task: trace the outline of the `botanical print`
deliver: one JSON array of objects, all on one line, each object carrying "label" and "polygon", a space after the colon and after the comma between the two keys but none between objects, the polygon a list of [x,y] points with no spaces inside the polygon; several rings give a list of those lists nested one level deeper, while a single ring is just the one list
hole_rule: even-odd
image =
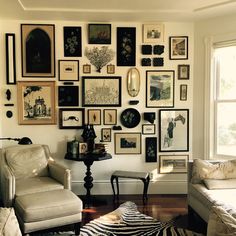
[{"label": "botanical print", "polygon": [[103,128],[101,131],[102,142],[111,142],[111,129],[109,128]]},{"label": "botanical print", "polygon": [[145,156],[146,162],[156,162],[157,160],[157,138],[155,137],[148,137],[150,138],[146,138],[146,154]]},{"label": "botanical print", "polygon": [[114,109],[104,109],[104,113],[103,115],[104,121],[104,125],[115,125],[117,122],[117,111]]}]

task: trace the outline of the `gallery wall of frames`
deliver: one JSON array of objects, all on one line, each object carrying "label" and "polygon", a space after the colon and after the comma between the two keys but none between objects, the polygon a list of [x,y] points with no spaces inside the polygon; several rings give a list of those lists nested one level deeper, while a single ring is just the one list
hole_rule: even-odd
[{"label": "gallery wall of frames", "polygon": [[[75,140],[83,144],[82,135],[84,124],[93,124],[96,134],[95,143],[104,143],[108,152],[112,154],[112,159],[94,164],[93,175],[97,175],[95,181],[102,181],[108,184],[111,173],[116,169],[151,172],[153,178],[162,182],[175,183],[174,192],[183,192],[187,189],[181,184],[186,180],[187,162],[191,158],[192,142],[192,102],[193,80],[193,24],[181,22],[153,22],[149,23],[125,22],[66,22],[60,21],[52,22],[0,21],[1,31],[1,58],[0,62],[1,70],[1,137],[17,137],[28,136],[36,143],[44,143],[49,144],[53,157],[67,164],[73,171],[74,184],[82,184],[84,175],[84,167],[82,163],[76,163],[64,159],[67,148],[67,142]],[[12,145],[12,143],[4,142],[2,146]],[[95,192],[100,192],[100,187],[95,187]],[[157,193],[154,186],[151,191]]]}]

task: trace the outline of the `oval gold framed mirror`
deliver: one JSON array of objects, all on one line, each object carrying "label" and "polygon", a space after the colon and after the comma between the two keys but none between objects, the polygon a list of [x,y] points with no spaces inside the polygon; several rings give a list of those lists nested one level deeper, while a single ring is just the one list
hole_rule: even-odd
[{"label": "oval gold framed mirror", "polygon": [[130,69],[129,70],[127,76],[127,86],[128,94],[132,97],[133,97],[137,96],[140,90],[140,74],[137,68],[132,68]]}]

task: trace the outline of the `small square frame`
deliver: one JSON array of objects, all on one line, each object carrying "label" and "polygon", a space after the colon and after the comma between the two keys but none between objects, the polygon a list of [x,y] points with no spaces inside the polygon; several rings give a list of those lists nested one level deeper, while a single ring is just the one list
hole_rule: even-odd
[{"label": "small square frame", "polygon": [[89,24],[88,27],[88,43],[91,44],[111,44],[111,24]]},{"label": "small square frame", "polygon": [[143,124],[142,127],[142,134],[146,135],[147,134],[155,134],[156,132],[156,125],[154,124]]},{"label": "small square frame", "polygon": [[87,123],[90,125],[101,125],[101,109],[88,109],[87,113],[88,115]]},{"label": "small square frame", "polygon": [[181,80],[189,80],[190,76],[190,65],[186,65],[185,64],[181,65],[178,65],[178,79]]},{"label": "small square frame", "polygon": [[79,87],[77,86],[58,86],[58,106],[79,106]]},{"label": "small square frame", "polygon": [[172,36],[170,37],[169,38],[169,59],[172,60],[184,60],[188,59],[188,36]]},{"label": "small square frame", "polygon": [[78,81],[79,79],[79,61],[77,60],[58,60],[59,79],[59,81]]},{"label": "small square frame", "polygon": [[116,125],[117,123],[117,110],[115,109],[104,109],[103,112],[103,124],[106,125]]},{"label": "small square frame", "polygon": [[107,74],[114,74],[115,72],[115,65],[109,64],[111,65],[107,65]]},{"label": "small square frame", "polygon": [[144,24],[143,27],[143,43],[152,43],[163,42],[164,40],[164,24],[160,23],[158,24]]},{"label": "small square frame", "polygon": [[88,147],[87,143],[83,142],[82,142],[78,144],[78,154],[84,154],[88,151]]},{"label": "small square frame", "polygon": [[187,101],[187,84],[181,84],[180,87],[180,101]]},{"label": "small square frame", "polygon": [[111,131],[112,133],[111,128],[102,128],[101,131],[101,142],[111,142]]},{"label": "small square frame", "polygon": [[83,65],[83,73],[86,74],[90,74],[91,72],[91,65],[87,64]]}]

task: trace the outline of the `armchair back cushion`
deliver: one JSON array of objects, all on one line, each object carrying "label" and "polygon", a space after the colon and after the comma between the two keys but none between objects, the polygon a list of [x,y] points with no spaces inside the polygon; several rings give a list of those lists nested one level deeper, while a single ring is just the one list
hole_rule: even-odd
[{"label": "armchair back cushion", "polygon": [[45,148],[41,145],[24,146],[22,146],[18,145],[18,146],[7,148],[5,154],[6,161],[16,179],[26,178],[38,176],[36,177],[45,177],[49,176],[48,166],[48,162],[47,153],[45,152]]}]

